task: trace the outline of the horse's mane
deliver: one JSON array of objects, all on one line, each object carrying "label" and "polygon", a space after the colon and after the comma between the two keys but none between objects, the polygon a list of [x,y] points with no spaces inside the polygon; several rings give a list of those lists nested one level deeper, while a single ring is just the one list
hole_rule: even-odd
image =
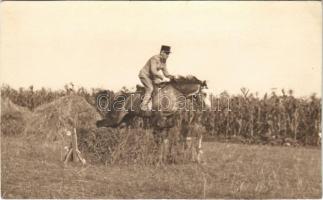
[{"label": "horse's mane", "polygon": [[[172,81],[167,82],[163,82],[157,85],[162,88],[168,85],[171,85],[176,88],[181,90],[180,88],[186,87],[187,84],[198,84],[203,86],[207,86],[205,81],[202,81],[195,77],[196,76],[189,75],[187,76],[178,76],[177,78],[170,80]],[[137,85],[136,91],[144,92],[144,87],[140,85]]]},{"label": "horse's mane", "polygon": [[202,84],[203,82],[194,76],[190,75],[186,76],[178,76],[177,78],[173,79],[173,83],[174,82],[177,84],[190,84],[188,83],[197,84]]}]

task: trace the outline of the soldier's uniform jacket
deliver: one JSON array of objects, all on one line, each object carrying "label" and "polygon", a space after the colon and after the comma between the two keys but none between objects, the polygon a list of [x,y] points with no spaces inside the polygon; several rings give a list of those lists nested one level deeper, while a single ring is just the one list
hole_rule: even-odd
[{"label": "soldier's uniform jacket", "polygon": [[157,71],[160,71],[161,70],[165,76],[165,77],[169,77],[170,75],[167,69],[166,63],[161,61],[161,59],[160,55],[155,55],[148,60],[144,67],[140,70],[139,75],[139,77],[148,77],[152,80],[157,79],[155,78],[163,79],[163,76]]}]

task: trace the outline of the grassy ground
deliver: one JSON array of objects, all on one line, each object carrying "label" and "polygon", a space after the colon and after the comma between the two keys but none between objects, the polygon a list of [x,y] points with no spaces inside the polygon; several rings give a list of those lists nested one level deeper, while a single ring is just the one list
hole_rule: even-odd
[{"label": "grassy ground", "polygon": [[195,164],[169,165],[156,167],[148,166],[109,166],[89,164],[83,167],[79,164],[71,164],[64,166],[60,161],[61,156],[54,145],[50,145],[22,138],[1,136],[1,198],[321,198],[321,152],[319,148],[301,148],[232,144],[209,142],[204,143],[204,148],[206,164],[202,165]]}]

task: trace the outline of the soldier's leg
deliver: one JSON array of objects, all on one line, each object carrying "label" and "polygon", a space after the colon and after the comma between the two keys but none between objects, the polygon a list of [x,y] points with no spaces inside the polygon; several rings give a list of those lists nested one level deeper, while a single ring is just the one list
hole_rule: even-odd
[{"label": "soldier's leg", "polygon": [[153,84],[151,80],[148,77],[142,76],[141,75],[140,79],[145,88],[145,93],[142,104],[141,103],[141,107],[143,110],[147,110],[148,108],[148,104],[151,97],[151,95],[153,91]]}]

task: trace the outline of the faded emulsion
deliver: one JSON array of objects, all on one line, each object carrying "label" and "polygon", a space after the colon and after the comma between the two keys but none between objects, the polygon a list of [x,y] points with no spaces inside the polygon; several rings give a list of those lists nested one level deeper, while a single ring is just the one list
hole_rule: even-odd
[{"label": "faded emulsion", "polygon": [[252,199],[322,199],[322,107],[321,89],[322,75],[322,9],[320,1],[130,1],[15,1],[5,0],[1,5],[0,43],[1,77],[1,140],[1,198],[6,199]]}]

